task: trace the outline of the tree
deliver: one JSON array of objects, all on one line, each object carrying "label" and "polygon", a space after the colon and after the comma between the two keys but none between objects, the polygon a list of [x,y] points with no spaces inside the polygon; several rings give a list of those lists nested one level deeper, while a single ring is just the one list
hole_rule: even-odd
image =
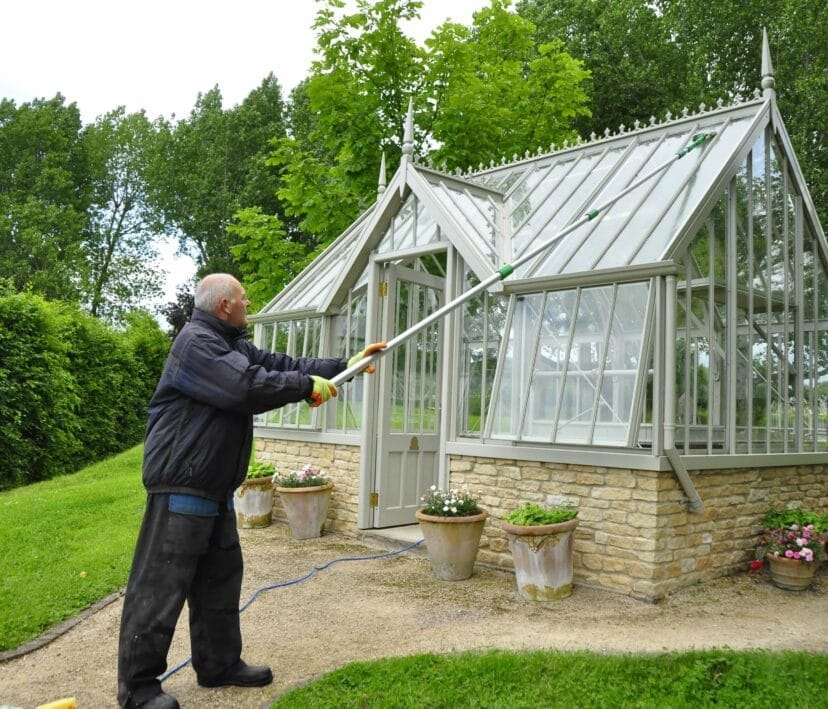
[{"label": "tree", "polygon": [[548,151],[550,144],[576,139],[574,123],[580,117],[589,115],[587,96],[582,86],[589,76],[578,61],[562,50],[563,42],[538,43],[534,24],[508,10],[508,2],[493,0],[491,5],[475,14],[471,29],[455,24],[445,24],[426,42],[430,50],[426,60],[431,113],[425,117],[424,128],[438,146],[430,151],[430,157],[448,168],[467,167],[543,148]]},{"label": "tree", "polygon": [[[548,42],[561,41],[566,51],[583,62],[591,74],[587,89],[590,98],[591,116],[580,118],[576,126],[585,138],[592,132],[600,135],[607,128],[615,130],[622,124],[629,126],[637,119],[645,119],[652,115],[661,116],[668,110],[677,111],[687,90],[688,64],[683,48],[672,41],[669,27],[652,3],[641,0],[615,0],[611,2],[598,2],[594,0],[521,0],[517,6],[518,14],[536,24],[538,40]],[[718,10],[719,4],[709,4],[711,11]]]},{"label": "tree", "polygon": [[355,12],[343,12],[341,0],[327,0],[313,25],[319,30],[319,55],[308,82],[292,95],[292,136],[278,142],[272,160],[282,171],[282,185],[278,193],[287,213],[298,218],[303,241],[308,251],[331,242],[357,215],[374,201],[381,152],[393,166],[401,154],[405,114],[410,98],[415,102],[415,153],[444,162],[448,168],[465,167],[515,152],[520,154],[574,135],[571,122],[586,111],[586,96],[579,86],[587,74],[555,45],[542,47],[533,40],[534,26],[508,10],[508,5],[500,0],[476,14],[472,28],[447,23],[421,48],[401,30],[401,23],[417,16],[422,3],[417,0],[358,0]]},{"label": "tree", "polygon": [[6,99],[0,100],[0,278],[10,279],[16,290],[30,289],[47,297],[77,301],[80,297],[81,276],[85,271],[83,245],[88,221],[87,212],[91,199],[91,185],[86,147],[82,139],[80,114],[75,104],[65,105],[63,97],[59,94],[49,100],[37,99],[17,107],[14,102]]},{"label": "tree", "polygon": [[160,229],[148,200],[147,174],[156,144],[156,132],[143,112],[126,115],[122,107],[105,114],[85,130],[85,139],[96,168],[88,234],[84,247],[87,264],[84,290],[90,312],[95,316],[117,321],[126,312],[134,309],[147,298],[162,294],[155,270],[156,251],[153,242]]},{"label": "tree", "polygon": [[274,197],[277,185],[276,173],[266,163],[270,138],[284,135],[283,106],[279,84],[272,74],[238,106],[226,112],[222,107],[222,99],[218,86],[199,96],[190,116],[174,125],[162,123],[160,127],[161,151],[152,171],[153,199],[163,213],[168,233],[177,235],[182,250],[193,255],[198,263],[200,272],[224,271],[240,275],[230,252],[232,242],[226,230],[235,212],[243,207],[259,206],[279,214],[279,206]]}]

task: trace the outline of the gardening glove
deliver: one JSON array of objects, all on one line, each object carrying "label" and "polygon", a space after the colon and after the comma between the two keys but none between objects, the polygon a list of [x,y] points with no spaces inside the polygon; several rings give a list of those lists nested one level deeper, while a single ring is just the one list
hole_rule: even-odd
[{"label": "gardening glove", "polygon": [[[368,345],[363,351],[355,355],[348,360],[347,367],[349,368],[353,366],[376,351],[384,349],[387,343],[385,341]],[[376,370],[375,365],[369,364],[361,371],[370,374],[374,373]]]},{"label": "gardening glove", "polygon": [[329,400],[332,396],[336,397],[338,392],[336,386],[330,381],[322,377],[315,375],[309,375],[313,383],[313,388],[310,396],[306,401],[310,407],[317,407]]}]

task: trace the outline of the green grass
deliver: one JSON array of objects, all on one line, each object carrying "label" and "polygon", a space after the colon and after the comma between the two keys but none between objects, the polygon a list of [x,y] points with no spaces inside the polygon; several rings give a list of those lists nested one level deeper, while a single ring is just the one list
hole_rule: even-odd
[{"label": "green grass", "polygon": [[828,696],[828,656],[808,653],[716,650],[664,655],[607,655],[582,652],[495,652],[442,655],[430,654],[351,664],[311,684],[283,695],[271,708],[296,709],[334,707],[338,709],[453,708],[457,707],[527,709],[562,707],[704,707],[717,706],[747,708],[824,707]]},{"label": "green grass", "polygon": [[0,650],[8,650],[36,637],[43,631],[82,610],[125,585],[145,501],[145,493],[141,481],[142,446],[138,446],[73,474],[0,493],[0,640]]}]

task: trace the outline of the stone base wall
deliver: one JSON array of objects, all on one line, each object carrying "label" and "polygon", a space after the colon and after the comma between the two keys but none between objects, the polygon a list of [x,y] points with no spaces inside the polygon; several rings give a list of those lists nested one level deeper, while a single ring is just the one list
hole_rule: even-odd
[{"label": "stone base wall", "polygon": [[575,532],[574,553],[575,582],[617,591],[650,600],[662,598],[674,589],[741,570],[753,559],[762,518],[772,504],[803,507],[823,513],[828,507],[828,479],[825,466],[809,466],[699,471],[690,474],[706,509],[700,514],[688,512],[683,491],[673,473],[460,456],[451,459],[451,486],[468,484],[492,514],[482,540],[478,561],[512,569],[507,537],[502,531],[500,518],[527,502],[544,505],[565,502],[578,506],[580,523]]},{"label": "stone base wall", "polygon": [[[254,448],[255,459],[273,463],[279,473],[288,473],[310,463],[319,466],[334,484],[328,516],[324,531],[336,531],[350,533],[357,533],[357,508],[359,493],[360,448],[356,446],[310,443],[298,441],[256,438]],[[278,494],[274,494],[273,516],[275,521],[287,524],[285,513]]]},{"label": "stone base wall", "polygon": [[[526,502],[544,505],[566,502],[578,506],[579,525],[575,531],[574,554],[574,582],[653,600],[662,598],[677,588],[745,569],[754,555],[763,516],[772,505],[788,507],[801,506],[816,512],[828,512],[828,465],[694,471],[689,472],[706,509],[701,514],[688,512],[684,494],[673,472],[534,462],[454,455],[450,461],[450,484],[453,488],[467,483],[490,513],[481,541],[478,562],[508,569],[514,568],[506,537],[499,519]],[[267,438],[255,441],[255,458],[273,462],[281,473],[297,469],[308,463],[320,466],[335,485],[326,530],[357,534],[360,455],[359,446],[300,442]],[[274,501],[274,519],[286,523],[284,512],[277,494]]]}]

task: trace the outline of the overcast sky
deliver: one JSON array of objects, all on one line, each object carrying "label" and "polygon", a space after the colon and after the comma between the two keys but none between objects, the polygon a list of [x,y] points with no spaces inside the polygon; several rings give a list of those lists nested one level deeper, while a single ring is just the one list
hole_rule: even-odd
[{"label": "overcast sky", "polygon": [[[123,104],[129,113],[144,109],[149,117],[187,118],[199,94],[219,85],[225,109],[239,104],[272,71],[278,79],[285,95],[308,74],[316,43],[312,23],[319,6],[312,0],[9,0],[0,8],[0,97],[14,100],[17,105],[38,98],[51,98],[60,92],[68,103],[76,102],[85,123]],[[471,23],[473,12],[488,4],[487,0],[424,0],[420,21],[407,30],[421,43],[435,27],[448,19],[465,24]],[[192,276],[193,266],[189,259],[172,259],[172,246],[163,253],[163,262],[172,263],[162,303],[172,299],[177,285]]]},{"label": "overcast sky", "polygon": [[[311,26],[319,5],[313,0],[15,0],[3,3],[0,12],[0,97],[13,99],[18,105],[34,98],[50,98],[60,91],[68,103],[76,102],[86,123],[122,104],[130,112],[145,109],[149,117],[188,117],[198,94],[219,85],[226,109],[238,104],[272,71],[286,93],[307,75],[316,41]],[[446,18],[469,25],[474,11],[489,3],[484,0],[424,0],[421,21],[408,31],[421,41]]]}]

